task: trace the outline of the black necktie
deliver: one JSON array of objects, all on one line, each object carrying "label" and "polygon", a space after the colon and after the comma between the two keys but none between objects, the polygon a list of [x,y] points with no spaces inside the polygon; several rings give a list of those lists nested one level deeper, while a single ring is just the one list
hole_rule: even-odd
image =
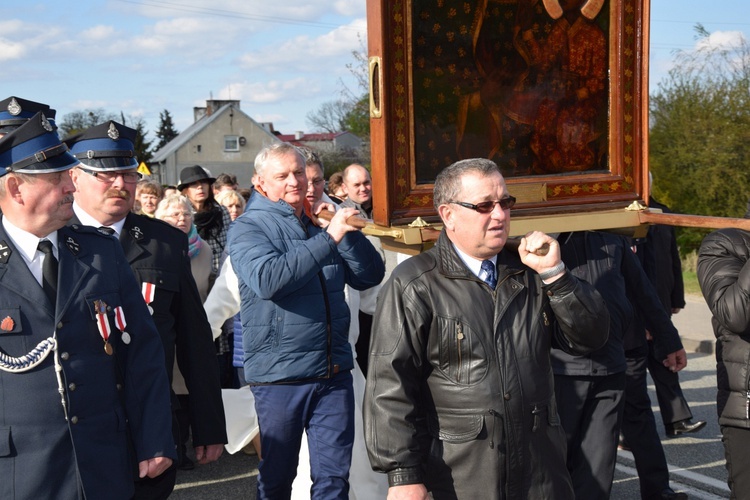
[{"label": "black necktie", "polygon": [[101,226],[98,228],[100,232],[101,232],[108,235],[113,235],[115,234],[115,230],[112,228],[108,226]]},{"label": "black necktie", "polygon": [[55,257],[53,252],[52,243],[48,240],[41,240],[38,245],[38,250],[45,254],[42,269],[42,286],[45,293],[53,306],[55,308],[56,303],[58,272],[58,261]]}]

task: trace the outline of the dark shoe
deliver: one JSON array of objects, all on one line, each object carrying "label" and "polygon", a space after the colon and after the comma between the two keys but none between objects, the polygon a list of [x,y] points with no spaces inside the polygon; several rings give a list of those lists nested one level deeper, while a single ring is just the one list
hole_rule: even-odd
[{"label": "dark shoe", "polygon": [[631,451],[631,449],[625,439],[622,435],[620,435],[618,445],[618,449],[620,450],[627,451]]},{"label": "dark shoe", "polygon": [[686,419],[674,423],[665,427],[666,435],[669,437],[673,437],[688,433],[696,432],[702,429],[706,425],[706,421],[698,421],[693,423],[691,419]]},{"label": "dark shoe", "polygon": [[683,492],[676,492],[670,488],[668,488],[662,491],[659,498],[666,500],[687,500],[688,496]]},{"label": "dark shoe", "polygon": [[192,470],[196,467],[195,466],[194,462],[186,456],[180,461],[180,462],[177,469],[186,471],[188,470]]}]

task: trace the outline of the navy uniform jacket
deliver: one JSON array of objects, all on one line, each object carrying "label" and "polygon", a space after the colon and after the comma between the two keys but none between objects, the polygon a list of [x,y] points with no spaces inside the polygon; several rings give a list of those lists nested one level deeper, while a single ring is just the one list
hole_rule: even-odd
[{"label": "navy uniform jacket", "polygon": [[[153,309],[153,319],[161,337],[171,386],[172,372],[175,356],[189,392],[192,441],[195,446],[227,443],[226,428],[218,366],[212,333],[191,271],[187,237],[183,232],[163,221],[145,216],[128,213],[120,237],[120,242],[140,288],[145,283],[155,284],[154,300],[150,305]],[[74,215],[71,223],[79,222]]]},{"label": "navy uniform jacket", "polygon": [[[0,350],[6,356],[19,357],[31,352],[39,342],[57,333],[58,351],[68,417],[66,421],[54,365],[54,351],[38,366],[25,373],[10,373],[0,368],[0,498],[42,498],[73,499],[84,495],[88,498],[130,498],[133,493],[133,462],[159,456],[175,458],[171,429],[168,378],[163,362],[163,352],[157,333],[123,253],[116,240],[85,226],[62,227],[58,232],[59,278],[56,312],[0,224]],[[96,320],[94,301],[106,302],[114,355],[106,355]],[[119,305],[124,312],[131,343],[125,344],[114,320],[114,311]],[[127,446],[129,434],[133,448]]]}]

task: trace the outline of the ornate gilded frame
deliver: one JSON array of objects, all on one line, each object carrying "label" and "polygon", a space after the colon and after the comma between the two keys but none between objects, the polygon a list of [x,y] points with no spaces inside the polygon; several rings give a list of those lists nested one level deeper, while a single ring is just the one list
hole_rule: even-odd
[{"label": "ornate gilded frame", "polygon": [[[506,177],[509,191],[519,199],[512,216],[516,217],[609,210],[627,206],[633,201],[647,199],[648,42],[649,10],[648,0],[591,0],[583,2],[585,10],[594,4],[607,13],[607,80],[608,120],[606,124],[607,169],[560,173],[536,173]],[[468,0],[460,4],[449,0],[368,0],[368,46],[370,58],[371,96],[371,140],[375,223],[387,226],[408,223],[420,216],[429,220],[437,220],[432,201],[432,182],[424,177],[418,181],[417,166],[419,140],[415,132],[415,95],[419,94],[414,78],[414,24],[423,20],[414,15],[414,3],[455,4],[456,8],[479,9],[491,0]],[[557,1],[543,0],[546,9]],[[539,0],[518,0],[522,2],[535,2]]]}]

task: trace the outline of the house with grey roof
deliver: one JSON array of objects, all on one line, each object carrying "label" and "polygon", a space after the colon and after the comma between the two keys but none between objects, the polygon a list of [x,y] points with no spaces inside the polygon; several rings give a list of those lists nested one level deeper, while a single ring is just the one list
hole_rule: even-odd
[{"label": "house with grey roof", "polygon": [[254,169],[254,160],[260,150],[267,146],[281,141],[274,132],[272,123],[259,123],[242,111],[238,100],[212,100],[206,100],[206,107],[194,107],[194,123],[182,132],[177,137],[155,152],[149,165],[153,177],[162,184],[178,184],[179,173],[183,168],[194,165],[199,165],[209,170],[214,177],[222,173],[235,174],[241,187],[250,187]]}]

